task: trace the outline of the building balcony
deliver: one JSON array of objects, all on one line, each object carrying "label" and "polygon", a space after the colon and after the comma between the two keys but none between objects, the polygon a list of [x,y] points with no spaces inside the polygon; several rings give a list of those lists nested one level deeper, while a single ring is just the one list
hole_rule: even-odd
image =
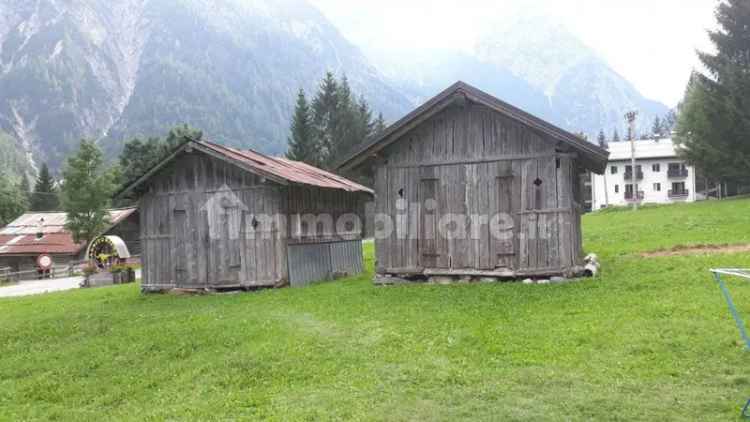
[{"label": "building balcony", "polygon": [[632,192],[625,192],[625,200],[629,202],[638,202],[642,201],[645,197],[645,195],[644,191],[639,191],[637,194],[637,198],[634,198],[634,196]]},{"label": "building balcony", "polygon": [[[633,180],[633,176],[632,172],[627,172],[627,170],[624,174],[624,179],[625,181],[629,181]],[[643,180],[645,174],[641,171],[637,171],[636,174],[636,180]]]},{"label": "building balcony", "polygon": [[684,189],[682,190],[669,190],[668,193],[668,197],[672,199],[686,199],[689,195],[689,191],[688,189]]},{"label": "building balcony", "polygon": [[688,170],[683,168],[679,169],[668,169],[668,177],[671,178],[687,178],[688,176]]}]

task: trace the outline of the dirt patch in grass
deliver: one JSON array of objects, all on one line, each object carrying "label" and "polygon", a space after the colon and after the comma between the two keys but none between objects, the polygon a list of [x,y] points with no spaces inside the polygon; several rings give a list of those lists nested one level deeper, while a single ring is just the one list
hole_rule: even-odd
[{"label": "dirt patch in grass", "polygon": [[677,245],[669,249],[655,251],[642,253],[641,256],[646,257],[665,257],[676,256],[695,255],[718,254],[730,254],[735,253],[750,252],[750,244],[737,244],[731,245],[727,244],[719,245],[712,245]]}]

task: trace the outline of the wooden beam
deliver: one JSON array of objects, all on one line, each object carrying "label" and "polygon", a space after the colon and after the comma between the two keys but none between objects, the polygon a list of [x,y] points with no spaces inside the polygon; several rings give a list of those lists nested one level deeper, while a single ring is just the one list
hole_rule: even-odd
[{"label": "wooden beam", "polygon": [[413,168],[432,167],[448,165],[455,165],[476,164],[492,162],[524,160],[546,158],[577,158],[577,153],[558,153],[554,154],[544,153],[538,154],[511,155],[484,157],[472,159],[460,160],[445,160],[428,162],[414,163],[405,163],[385,166],[388,168]]}]

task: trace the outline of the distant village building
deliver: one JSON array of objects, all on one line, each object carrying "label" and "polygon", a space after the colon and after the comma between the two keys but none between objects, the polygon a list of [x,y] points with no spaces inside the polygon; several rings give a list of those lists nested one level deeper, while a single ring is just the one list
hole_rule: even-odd
[{"label": "distant village building", "polygon": [[[569,274],[583,263],[580,218],[583,208],[583,196],[580,175],[587,170],[600,173],[604,171],[608,155],[607,151],[549,123],[533,116],[467,84],[458,82],[388,128],[383,135],[367,144],[339,165],[342,171],[375,172],[376,214],[379,226],[376,230],[376,282],[388,283],[389,279],[422,279],[426,277],[483,277],[504,278]],[[383,229],[384,223],[393,227],[390,231]]]},{"label": "distant village building", "polygon": [[671,139],[641,140],[635,141],[636,168],[635,169],[636,185],[633,184],[633,175],[631,163],[631,145],[630,141],[609,143],[610,158],[604,175],[592,174],[591,179],[592,201],[592,209],[597,210],[610,206],[622,206],[631,204],[635,201],[642,203],[659,203],[692,202],[702,197],[696,192],[696,172],[694,167],[688,165],[678,155]]},{"label": "distant village building", "polygon": [[342,275],[360,273],[363,269],[362,242],[362,220],[366,201],[371,200],[372,191],[356,183],[300,162],[271,157],[249,150],[240,150],[202,141],[188,141],[138,180],[129,185],[117,196],[138,198],[141,215],[142,265],[142,289],[146,291],[163,291],[177,288],[210,290],[266,287],[297,286]]},{"label": "distant village building", "polygon": [[[67,214],[63,212],[30,212],[21,216],[0,230],[0,267],[10,272],[31,271],[37,269],[38,265],[37,261],[40,256],[47,255],[51,257],[54,265],[65,266],[72,262],[84,260],[88,244],[82,243],[75,243],[71,234],[64,227],[67,221]],[[138,209],[134,208],[110,210],[110,226],[104,234],[122,239],[132,255],[140,254],[139,235],[140,237]],[[34,278],[33,272],[27,277]]]}]

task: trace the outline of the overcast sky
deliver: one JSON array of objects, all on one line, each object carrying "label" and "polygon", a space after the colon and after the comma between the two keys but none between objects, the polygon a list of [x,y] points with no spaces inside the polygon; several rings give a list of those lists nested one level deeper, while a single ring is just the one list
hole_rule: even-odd
[{"label": "overcast sky", "polygon": [[585,43],[600,53],[614,69],[631,81],[647,97],[659,100],[672,107],[681,99],[691,70],[699,66],[695,53],[695,49],[710,50],[706,30],[715,26],[713,12],[718,0],[494,0],[311,0],[343,33],[349,40],[366,49],[424,49],[445,48],[469,50],[480,35],[505,21],[514,19],[521,15],[548,16],[561,22]]}]

